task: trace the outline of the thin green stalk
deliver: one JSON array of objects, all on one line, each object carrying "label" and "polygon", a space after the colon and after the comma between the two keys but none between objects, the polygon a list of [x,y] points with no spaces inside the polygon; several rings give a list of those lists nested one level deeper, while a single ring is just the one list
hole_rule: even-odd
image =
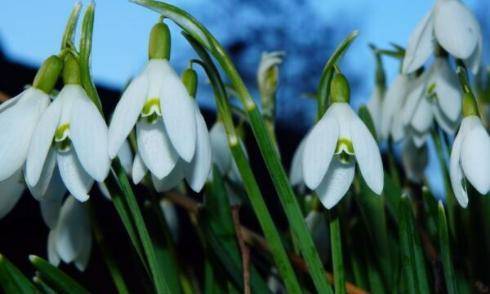
[{"label": "thin green stalk", "polygon": [[453,294],[458,293],[457,288],[456,282],[456,278],[452,261],[448,229],[445,211],[443,204],[439,201],[438,208],[438,230],[440,250],[443,268],[447,291],[449,294]]},{"label": "thin green stalk", "polygon": [[[151,0],[131,0],[133,2],[149,8],[155,10],[163,16],[171,19],[203,47],[208,50],[211,54],[219,63],[234,87],[249,119],[252,130],[259,147],[261,153],[291,227],[297,239],[302,241],[299,245],[308,267],[317,291],[328,294],[331,290],[325,278],[325,272],[321,263],[320,258],[305,222],[304,217],[293,191],[276,149],[270,137],[260,112],[230,58],[224,49],[209,31],[193,17],[184,11],[174,6],[164,3]],[[238,142],[236,137],[230,136],[231,143]]]},{"label": "thin green stalk", "polygon": [[134,222],[135,228],[143,247],[150,271],[152,274],[153,280],[157,293],[170,293],[165,277],[156,258],[155,250],[144,221],[141,211],[124,170],[117,159],[113,161],[114,172],[113,176],[116,176],[120,186],[120,188],[123,193],[129,209],[129,212]]},{"label": "thin green stalk", "polygon": [[342,294],[346,294],[345,281],[345,277],[343,260],[342,251],[342,245],[340,227],[340,222],[339,217],[335,208],[329,211],[329,221],[330,233],[331,249],[333,265],[334,284],[335,288],[335,293]]},{"label": "thin green stalk", "polygon": [[301,288],[295,274],[286,252],[281,242],[280,236],[269,212],[252,171],[247,158],[242,148],[234,129],[231,112],[227,100],[224,86],[218,72],[209,56],[195,40],[191,36],[186,36],[188,40],[204,62],[201,64],[204,68],[213,88],[220,117],[223,121],[228,139],[229,145],[243,181],[245,189],[270,247],[271,252],[275,262],[289,292],[294,293],[301,292]]}]

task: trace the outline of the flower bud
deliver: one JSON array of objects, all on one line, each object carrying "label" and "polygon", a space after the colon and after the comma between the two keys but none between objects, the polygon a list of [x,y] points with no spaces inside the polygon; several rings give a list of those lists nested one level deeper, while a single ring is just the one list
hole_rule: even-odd
[{"label": "flower bud", "polygon": [[334,103],[338,102],[349,103],[350,97],[350,89],[348,81],[344,75],[340,73],[335,73],[331,82],[330,95],[331,102]]},{"label": "flower bud", "polygon": [[47,94],[53,89],[63,68],[63,62],[57,55],[52,55],[45,60],[38,71],[34,79],[33,83],[33,87],[37,88],[37,89],[41,90]]},{"label": "flower bud", "polygon": [[81,80],[80,75],[80,68],[78,60],[70,53],[68,53],[65,57],[64,61],[63,74],[63,81],[65,85],[70,84],[80,84]]},{"label": "flower bud", "polygon": [[188,92],[191,97],[195,97],[196,95],[198,80],[197,74],[195,70],[191,68],[187,68],[182,74],[181,78]]},{"label": "flower bud", "polygon": [[168,60],[170,56],[170,49],[171,45],[170,32],[168,26],[161,22],[154,25],[150,33],[150,36],[148,52],[149,59],[164,59]]}]

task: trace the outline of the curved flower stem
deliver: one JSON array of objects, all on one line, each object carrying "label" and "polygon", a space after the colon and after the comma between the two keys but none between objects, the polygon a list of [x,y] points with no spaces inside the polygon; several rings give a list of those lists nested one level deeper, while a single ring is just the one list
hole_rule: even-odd
[{"label": "curved flower stem", "polygon": [[231,151],[243,181],[245,189],[264,233],[271,249],[272,255],[279,271],[284,280],[286,287],[290,293],[301,293],[301,288],[295,274],[286,252],[281,242],[280,236],[268,210],[263,197],[249,163],[236,134],[232,119],[231,111],[228,102],[224,86],[219,74],[210,57],[200,45],[190,35],[185,35],[187,39],[202,59],[204,62],[198,62],[204,69],[213,87],[220,118],[223,122]]},{"label": "curved flower stem", "polygon": [[[312,238],[307,228],[303,215],[288,179],[285,171],[280,161],[279,156],[270,138],[266,127],[262,117],[255,103],[227,53],[214,37],[194,18],[184,11],[174,6],[165,3],[149,0],[133,0],[131,1],[156,11],[163,16],[171,19],[187,33],[190,35],[216,59],[234,87],[249,119],[251,127],[268,170],[271,176],[274,185],[295,237],[299,240],[300,249],[307,262],[313,281],[318,292],[325,293],[329,293],[331,290],[324,276],[324,270]],[[236,137],[230,136],[230,143],[238,145],[234,148],[238,155],[239,146]],[[249,192],[259,192],[250,190]],[[251,182],[247,184],[255,184]]]}]

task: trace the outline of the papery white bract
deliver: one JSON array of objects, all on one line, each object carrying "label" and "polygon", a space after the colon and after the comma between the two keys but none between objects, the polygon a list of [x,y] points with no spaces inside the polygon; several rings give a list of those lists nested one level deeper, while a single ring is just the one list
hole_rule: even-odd
[{"label": "papery white bract", "polygon": [[25,176],[28,186],[33,187],[40,185],[47,187],[56,165],[58,168],[63,182],[72,195],[80,201],[88,200],[88,194],[94,180],[101,182],[107,177],[110,166],[110,160],[107,153],[107,127],[101,114],[97,108],[88,97],[83,88],[75,83],[64,86],[58,96],[49,106],[43,114],[34,132],[28,154],[26,165]]},{"label": "papery white bract", "polygon": [[109,157],[114,158],[131,131],[136,125],[136,132],[138,151],[133,168],[140,168],[138,173],[133,174],[133,178],[142,173],[141,164],[160,180],[167,176],[174,168],[178,161],[182,160],[188,163],[192,161],[196,150],[197,135],[195,106],[193,101],[179,77],[171,67],[167,60],[161,59],[152,59],[148,63],[144,71],[132,81],[123,94],[114,112],[109,128]]},{"label": "papery white bract", "polygon": [[355,172],[355,162],[357,161],[360,171],[368,186],[374,193],[381,194],[383,187],[384,175],[381,157],[376,141],[371,134],[368,129],[347,103],[333,103],[311,131],[306,139],[303,155],[303,175],[306,185],[311,189],[316,191],[323,205],[329,209],[336,205],[348,190],[353,180]]},{"label": "papery white bract", "polygon": [[470,10],[458,0],[438,0],[433,8],[421,21],[416,27],[412,33],[409,40],[403,63],[403,73],[409,73],[414,72],[424,64],[433,52],[435,48],[435,42],[455,58],[464,59],[473,72],[477,71],[479,66],[482,47],[482,39],[481,30],[477,20]]},{"label": "papery white bract", "polygon": [[490,138],[481,121],[477,116],[471,115],[463,119],[458,133],[453,144],[450,159],[450,175],[452,187],[459,204],[463,207],[467,207],[468,199],[466,187],[466,180],[481,194],[486,195],[490,190]]},{"label": "papery white bract", "polygon": [[50,100],[49,96],[42,91],[33,87],[29,87],[16,97],[8,100],[0,105],[0,124],[4,127],[0,133],[0,182],[9,178],[23,166],[27,157],[29,145],[35,128],[42,114],[49,104]]},{"label": "papery white bract", "polygon": [[66,263],[73,263],[80,271],[84,271],[89,261],[92,247],[92,237],[88,209],[85,204],[81,203],[74,198],[70,196],[65,201],[59,213],[59,217],[57,221],[56,226],[52,228],[48,236],[48,258],[51,264],[58,266],[61,260]]}]

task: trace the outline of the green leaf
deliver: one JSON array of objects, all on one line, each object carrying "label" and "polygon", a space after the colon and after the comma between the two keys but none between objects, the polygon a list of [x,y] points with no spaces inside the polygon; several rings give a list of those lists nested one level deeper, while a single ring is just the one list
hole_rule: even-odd
[{"label": "green leaf", "polygon": [[439,239],[440,253],[442,261],[443,268],[447,291],[449,294],[453,294],[458,293],[457,288],[456,282],[456,278],[452,261],[452,257],[451,253],[449,236],[446,216],[444,207],[441,201],[438,205],[438,227]]},{"label": "green leaf", "polygon": [[358,35],[358,31],[353,31],[339,44],[333,53],[328,60],[323,69],[317,91],[318,106],[317,109],[317,119],[321,118],[323,114],[326,110],[328,106],[329,101],[330,89],[330,83],[333,76],[334,71],[334,67],[339,60],[347,50]]},{"label": "green leaf", "polygon": [[80,13],[81,7],[81,3],[77,2],[72,10],[67,23],[65,27],[65,30],[63,34],[61,45],[61,49],[69,48],[74,45],[73,44],[74,36],[76,29]]},{"label": "green leaf", "polygon": [[342,244],[340,228],[340,222],[339,217],[335,208],[334,208],[329,211],[329,220],[330,236],[331,248],[333,267],[334,283],[335,289],[335,293],[338,294],[346,293],[345,282],[345,273],[343,260],[342,249]]},{"label": "green leaf", "polygon": [[370,132],[374,138],[377,138],[377,136],[374,123],[370,113],[366,105],[362,105],[359,109],[358,112],[360,118],[368,128]]},{"label": "green leaf", "polygon": [[91,77],[90,72],[90,56],[91,52],[94,17],[95,10],[94,3],[91,3],[87,8],[83,19],[82,26],[82,32],[80,42],[80,67],[81,83],[83,87],[94,104],[96,105],[100,112],[102,112],[102,105],[96,89]]},{"label": "green leaf", "polygon": [[29,259],[35,268],[39,271],[39,275],[42,280],[51,288],[55,290],[60,293],[68,293],[73,294],[90,293],[82,286],[69,276],[40,257],[34,255],[30,255]]},{"label": "green leaf", "polygon": [[56,294],[56,291],[47,285],[39,276],[35,276],[34,278],[33,276],[33,281],[37,287],[41,292],[41,293],[48,294]]},{"label": "green leaf", "polygon": [[0,286],[6,294],[15,293],[35,293],[36,289],[29,279],[23,275],[21,271],[14,265],[4,256],[0,254]]}]

